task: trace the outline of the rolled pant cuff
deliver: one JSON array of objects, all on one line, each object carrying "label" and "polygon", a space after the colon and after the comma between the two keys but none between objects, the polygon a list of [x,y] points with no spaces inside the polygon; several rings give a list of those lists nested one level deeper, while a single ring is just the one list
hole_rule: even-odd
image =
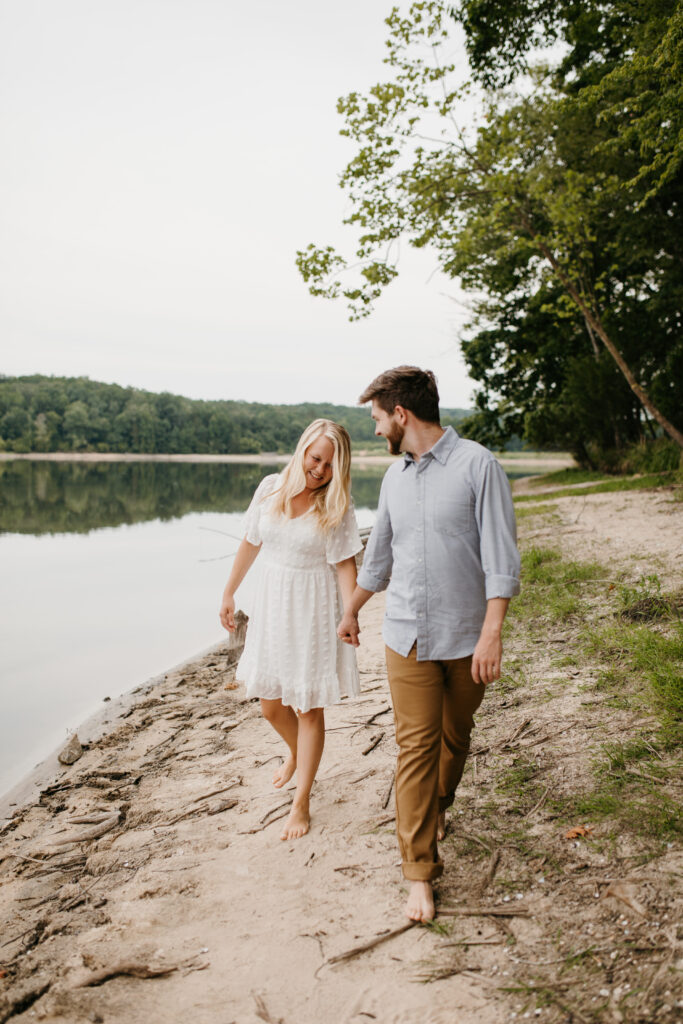
[{"label": "rolled pant cuff", "polygon": [[403,875],[406,880],[415,881],[433,881],[439,878],[443,873],[443,863],[417,862],[403,862],[402,867]]}]

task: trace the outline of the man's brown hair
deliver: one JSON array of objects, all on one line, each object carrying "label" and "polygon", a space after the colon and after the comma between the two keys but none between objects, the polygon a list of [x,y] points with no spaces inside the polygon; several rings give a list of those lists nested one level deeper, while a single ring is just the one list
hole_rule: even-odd
[{"label": "man's brown hair", "polygon": [[440,424],[439,397],[435,375],[430,371],[413,366],[403,365],[384,372],[374,379],[363,392],[359,399],[359,404],[365,404],[375,400],[382,410],[391,415],[399,405],[411,412],[419,419],[426,422]]}]

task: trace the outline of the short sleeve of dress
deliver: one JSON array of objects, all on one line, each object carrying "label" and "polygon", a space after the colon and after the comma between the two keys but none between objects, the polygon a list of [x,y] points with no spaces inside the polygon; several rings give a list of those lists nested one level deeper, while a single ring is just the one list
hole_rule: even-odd
[{"label": "short sleeve of dress", "polygon": [[363,546],[358,529],[353,505],[351,501],[339,525],[329,532],[326,542],[326,559],[328,563],[335,564],[353,556],[361,550]]},{"label": "short sleeve of dress", "polygon": [[244,517],[242,528],[243,535],[250,544],[257,546],[261,545],[260,523],[264,500],[274,489],[279,478],[279,474],[271,474],[263,479],[258,486]]}]

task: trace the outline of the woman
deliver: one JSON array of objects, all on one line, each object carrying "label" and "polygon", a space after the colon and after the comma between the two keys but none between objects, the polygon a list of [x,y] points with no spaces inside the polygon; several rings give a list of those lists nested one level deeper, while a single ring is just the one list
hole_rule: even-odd
[{"label": "woman", "polygon": [[234,631],[235,593],[260,551],[263,569],[242,655],[235,674],[246,683],[248,697],[260,697],[263,715],[285,741],[290,753],[273,777],[274,786],[282,787],[297,773],[297,784],[291,811],[280,837],[284,840],[298,838],[307,833],[310,825],[309,795],[324,748],[324,708],[360,691],[354,649],[338,640],[336,627],[356,585],[355,555],[362,548],[350,496],[351,447],[347,430],[330,420],[317,419],[306,428],[285,471],[264,478],[255,493],[246,515],[245,536],[238,549],[222,601],[219,617],[226,630]]}]

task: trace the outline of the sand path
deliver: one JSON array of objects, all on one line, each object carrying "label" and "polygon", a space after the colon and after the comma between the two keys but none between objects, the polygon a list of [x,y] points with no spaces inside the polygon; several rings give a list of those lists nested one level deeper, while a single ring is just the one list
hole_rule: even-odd
[{"label": "sand path", "polygon": [[[278,835],[292,790],[275,791],[270,779],[283,745],[241,691],[223,689],[235,656],[220,648],[189,669],[165,678],[42,796],[40,805],[22,811],[4,842],[0,900],[5,926],[3,957],[12,958],[25,946],[0,1021],[18,999],[30,1006],[12,1020],[194,1021],[205,1024],[266,1020],[296,1022],[383,1020],[403,1024],[451,1022],[456,1008],[462,1023],[493,1024],[504,1019],[474,973],[450,981],[447,1004],[440,1006],[415,980],[439,936],[428,929],[413,929],[344,964],[326,965],[328,959],[402,925],[405,898],[394,834],[392,781],[395,752],[380,633],[383,601],[377,598],[367,609],[359,658],[363,695],[327,712],[327,745],[314,794],[312,832],[302,840],[282,842]],[[62,839],[94,826],[71,820],[114,811],[126,816],[111,833],[36,864]],[[121,964],[150,970],[179,967],[161,981],[120,976],[102,985],[81,987],[93,971],[121,969]]]},{"label": "sand path", "polygon": [[[460,790],[451,831],[443,849],[446,867],[437,926],[412,928],[359,955],[335,964],[330,959],[403,926],[404,893],[394,833],[392,784],[395,748],[381,637],[382,598],[376,598],[364,610],[360,665],[363,696],[328,711],[326,749],[314,793],[312,830],[303,840],[282,843],[278,835],[292,790],[274,791],[270,777],[283,747],[240,688],[230,689],[237,652],[224,645],[161,679],[113,717],[107,732],[33,801],[18,809],[0,836],[0,1021],[250,1024],[257,1022],[360,1024],[495,1024],[537,1014],[529,995],[539,971],[546,977],[540,1020],[579,1020],[601,1007],[597,1020],[624,1021],[623,978],[637,984],[629,929],[637,929],[645,992],[668,986],[669,926],[681,906],[671,881],[682,868],[674,846],[644,860],[628,835],[610,840],[605,827],[595,824],[595,843],[568,843],[545,799],[591,773],[600,742],[629,737],[643,713],[618,709],[594,715],[591,666],[562,668],[547,641],[549,633],[512,631],[507,660],[527,681],[523,688],[515,678],[493,689],[482,707],[473,757]],[[679,586],[683,506],[671,492],[567,497],[520,521],[523,544],[559,544],[571,557],[606,559],[636,575],[656,568],[666,586]],[[646,916],[625,926],[624,903],[605,898],[607,884],[613,878],[627,878]],[[598,949],[580,972],[562,967],[569,950]],[[532,759],[534,774],[513,793],[509,780]],[[571,632],[554,625],[551,642],[571,644]],[[561,1009],[579,1000],[583,1017]],[[460,910],[456,918],[443,915],[446,906]],[[104,830],[100,838],[86,837],[89,829]]]}]

